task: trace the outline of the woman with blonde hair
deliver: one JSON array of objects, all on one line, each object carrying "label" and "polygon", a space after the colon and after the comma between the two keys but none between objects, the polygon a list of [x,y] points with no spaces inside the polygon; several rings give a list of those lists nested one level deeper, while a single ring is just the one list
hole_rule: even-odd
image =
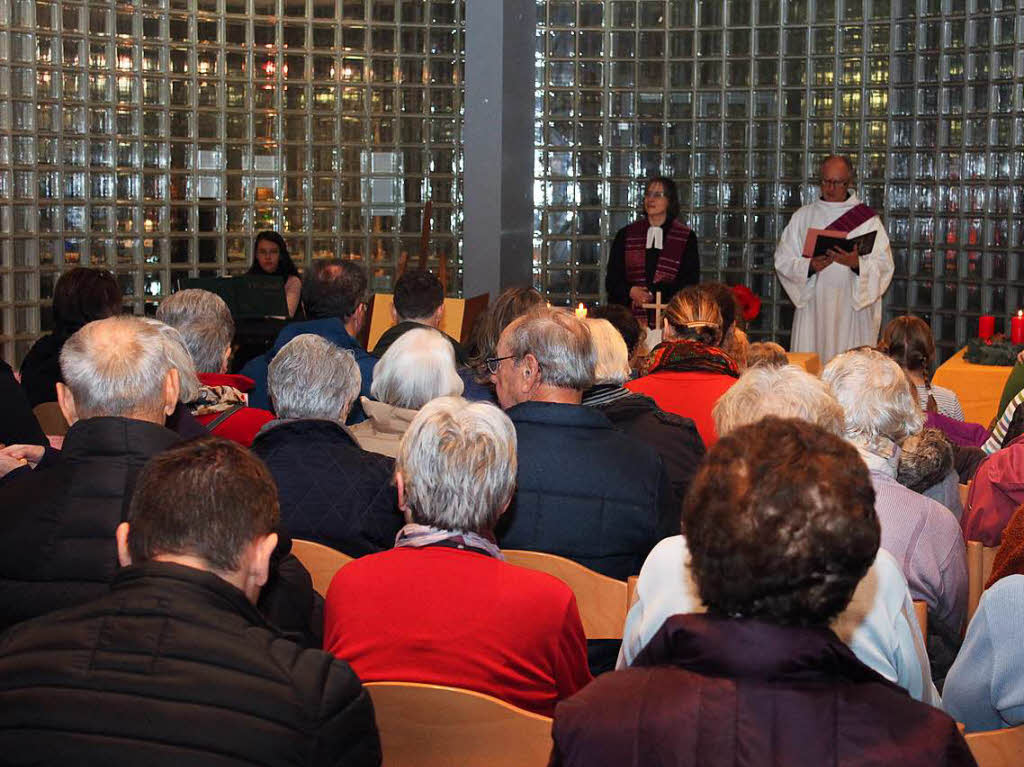
[{"label": "woman with blonde hair", "polygon": [[641,366],[638,378],[626,384],[626,389],[652,397],[662,409],[694,420],[705,444],[709,448],[717,439],[711,411],[718,398],[734,384],[739,375],[738,365],[721,347],[724,323],[719,306],[713,294],[699,286],[683,288],[671,301],[665,313],[662,344],[657,345]]}]

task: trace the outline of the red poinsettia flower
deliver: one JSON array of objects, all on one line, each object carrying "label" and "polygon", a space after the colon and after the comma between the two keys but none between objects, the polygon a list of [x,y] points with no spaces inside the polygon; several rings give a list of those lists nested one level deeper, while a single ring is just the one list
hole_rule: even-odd
[{"label": "red poinsettia flower", "polygon": [[743,318],[749,322],[758,316],[761,306],[761,299],[748,288],[743,285],[736,285],[731,287],[733,294],[740,306]]}]

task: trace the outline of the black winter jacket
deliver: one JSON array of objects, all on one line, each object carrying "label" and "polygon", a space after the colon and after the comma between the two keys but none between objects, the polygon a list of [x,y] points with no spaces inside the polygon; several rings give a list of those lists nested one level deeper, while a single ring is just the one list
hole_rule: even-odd
[{"label": "black winter jacket", "polygon": [[516,428],[518,443],[518,478],[516,494],[509,509],[500,519],[496,535],[502,548],[542,551],[571,559],[610,577],[623,579],[638,572],[648,553],[660,538],[679,532],[679,511],[660,458],[653,448],[618,431],[600,411],[587,406],[541,402],[524,402],[509,409],[507,413]]},{"label": "black winter jacket", "polygon": [[70,336],[66,334],[51,333],[38,339],[29,350],[21,364],[21,384],[33,408],[39,404],[56,401],[56,382],[63,382],[59,361],[59,356],[63,346]]},{"label": "black winter jacket", "polygon": [[80,604],[105,593],[118,566],[114,536],[115,527],[125,519],[137,474],[149,458],[178,442],[178,434],[155,424],[121,417],[97,417],[76,422],[68,431],[59,458],[0,487],[0,517],[3,533],[0,537],[0,628],[61,608]]},{"label": "black winter jacket", "polygon": [[[663,410],[648,396],[634,393],[622,387],[611,385],[599,385],[585,393],[582,404],[596,408],[610,420],[615,427],[632,437],[653,447],[662,459],[677,505],[677,516],[681,516],[682,501],[707,450],[693,420]],[[670,534],[679,533],[678,528]]]},{"label": "black winter jacket", "polygon": [[393,461],[389,458],[362,450],[340,424],[326,420],[303,419],[273,422],[264,427],[253,441],[252,451],[266,463],[278,486],[282,526],[292,537],[316,541],[355,557],[392,548],[396,533],[405,523],[398,509],[396,493],[392,483]]},{"label": "black winter jacket", "polygon": [[278,635],[238,589],[212,573],[172,563],[151,561],[119,571],[107,594],[91,602],[15,626],[0,639],[0,752],[5,765],[117,765],[124,767],[279,765],[380,765],[381,755],[371,700],[348,665],[319,650],[304,650]]},{"label": "black winter jacket", "polygon": [[0,444],[33,444],[45,446],[49,444],[38,421],[35,416],[26,394],[16,379],[10,366],[0,359]]}]

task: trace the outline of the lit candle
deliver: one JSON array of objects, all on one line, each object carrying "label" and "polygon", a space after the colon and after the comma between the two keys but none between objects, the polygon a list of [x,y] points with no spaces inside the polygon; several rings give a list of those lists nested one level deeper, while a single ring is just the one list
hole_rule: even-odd
[{"label": "lit candle", "polygon": [[1018,310],[1017,316],[1011,318],[1011,342],[1014,344],[1019,344],[1024,343],[1024,311]]},{"label": "lit candle", "polygon": [[979,317],[978,333],[978,337],[983,340],[986,340],[994,334],[994,326],[995,320],[993,315],[984,315]]},{"label": "lit candle", "polygon": [[[583,303],[579,303],[575,311],[576,317],[580,319],[586,319],[587,315],[587,309]],[[1022,332],[1024,332],[1024,325],[1022,325]],[[1022,323],[1024,323],[1024,319],[1022,319]]]}]

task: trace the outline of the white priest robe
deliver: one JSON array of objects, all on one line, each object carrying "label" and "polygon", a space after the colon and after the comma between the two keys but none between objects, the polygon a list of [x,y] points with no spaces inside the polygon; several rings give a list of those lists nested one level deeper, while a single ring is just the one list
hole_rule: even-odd
[{"label": "white priest robe", "polygon": [[812,228],[823,229],[861,202],[853,193],[846,201],[837,203],[820,200],[801,208],[794,214],[782,235],[774,256],[776,273],[795,307],[790,350],[796,352],[816,352],[823,366],[837,354],[853,347],[876,344],[881,324],[882,298],[892,279],[894,266],[889,240],[877,214],[847,234],[851,238],[873,231],[877,232],[873,249],[870,254],[860,257],[859,274],[836,262],[808,278],[810,260],[801,256],[807,231]]}]

